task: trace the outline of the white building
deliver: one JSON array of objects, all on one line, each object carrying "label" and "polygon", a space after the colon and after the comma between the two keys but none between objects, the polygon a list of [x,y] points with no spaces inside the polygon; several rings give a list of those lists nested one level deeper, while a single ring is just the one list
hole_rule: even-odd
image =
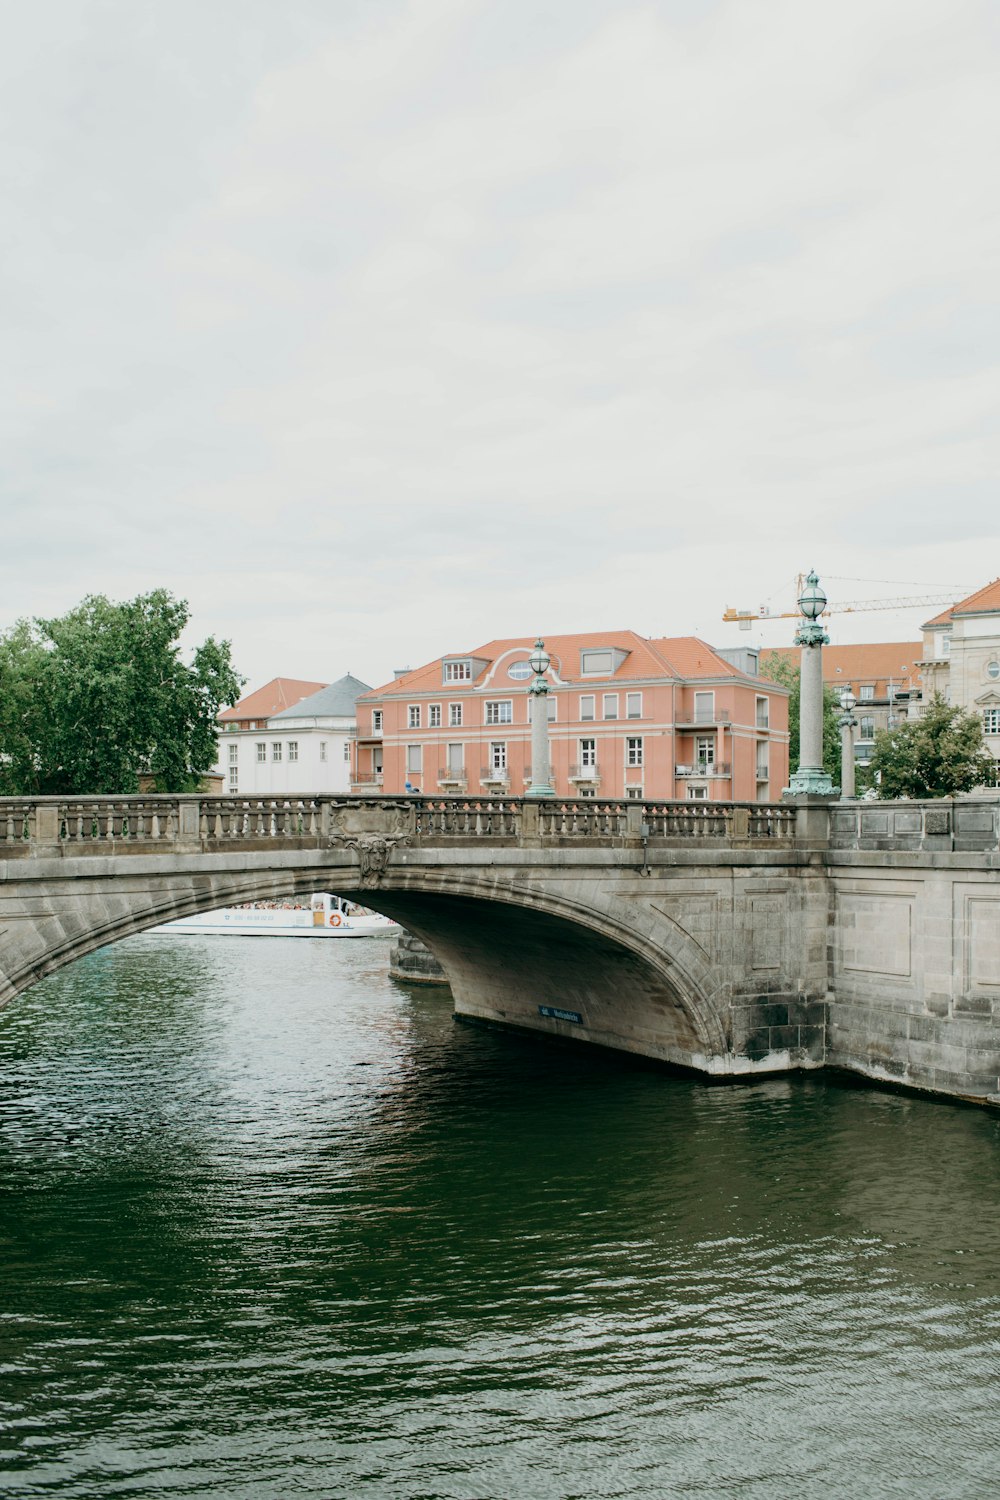
[{"label": "white building", "polygon": [[224,789],[229,794],[292,796],[308,794],[346,795],[351,790],[352,764],[356,734],[356,697],[371,690],[369,686],[349,675],[262,719],[243,714],[239,704],[220,721],[220,765],[225,778]]},{"label": "white building", "polygon": [[1000,582],[998,578],[924,624],[924,658],[921,664],[925,703],[936,691],[948,702],[980,716],[987,748],[997,767],[989,789],[995,791],[1000,785]]}]

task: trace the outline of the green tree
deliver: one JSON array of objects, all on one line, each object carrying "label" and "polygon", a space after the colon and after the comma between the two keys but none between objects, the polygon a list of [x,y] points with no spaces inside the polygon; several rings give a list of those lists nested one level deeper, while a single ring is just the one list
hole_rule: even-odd
[{"label": "green tree", "polygon": [[121,604],[93,595],[61,618],[21,621],[0,637],[0,791],[8,795],[53,794],[126,794],[138,790],[140,776],[151,775],[159,792],[193,791],[216,760],[216,719],[221,706],[236,702],[243,680],[232,667],[229,643],[210,638],[194,650],[190,665],[184,663],[178,639],[189,620],[188,605],[161,589]]},{"label": "green tree", "polygon": [[943,797],[966,791],[983,784],[993,776],[994,764],[984,745],[982,727],[978,715],[947,704],[939,694],[934,696],[920,718],[906,721],[895,729],[877,731],[871,764],[879,797],[885,799],[904,797],[920,799]]},{"label": "green tree", "polygon": [[[799,769],[800,676],[798,657],[790,654],[775,653],[761,666],[761,675],[790,690],[789,707],[789,769],[792,774]],[[824,685],[823,758],[823,767],[835,785],[839,785],[841,770],[841,746],[839,718],[842,711],[838,696],[833,688]]]}]

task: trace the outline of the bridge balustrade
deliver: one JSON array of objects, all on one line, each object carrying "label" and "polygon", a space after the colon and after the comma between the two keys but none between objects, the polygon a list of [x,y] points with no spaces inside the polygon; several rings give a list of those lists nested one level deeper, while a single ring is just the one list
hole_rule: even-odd
[{"label": "bridge balustrade", "polygon": [[372,817],[371,829],[376,832],[384,815],[387,833],[403,834],[417,843],[482,838],[516,843],[526,837],[533,840],[648,841],[793,841],[796,829],[796,809],[788,804],[626,800],[592,797],[535,798],[503,795],[355,796],[147,796],[100,798],[0,798],[0,856],[8,857],[41,852],[152,850],[168,846],[213,848],[276,842],[312,846],[332,838],[360,815]]}]

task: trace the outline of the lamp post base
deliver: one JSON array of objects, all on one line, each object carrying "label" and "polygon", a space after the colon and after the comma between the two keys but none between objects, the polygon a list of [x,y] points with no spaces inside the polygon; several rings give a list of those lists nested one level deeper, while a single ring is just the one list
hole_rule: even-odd
[{"label": "lamp post base", "polygon": [[555,794],[554,788],[546,784],[529,786],[524,793],[525,797],[553,797]]},{"label": "lamp post base", "polygon": [[802,795],[828,797],[839,795],[839,788],[835,788],[828,774],[821,768],[807,768],[800,769],[791,775],[789,786],[783,790],[782,796],[797,796]]}]

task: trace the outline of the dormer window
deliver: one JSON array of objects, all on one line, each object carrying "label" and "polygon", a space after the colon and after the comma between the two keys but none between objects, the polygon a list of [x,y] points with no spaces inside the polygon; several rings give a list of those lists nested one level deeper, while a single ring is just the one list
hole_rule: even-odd
[{"label": "dormer window", "polygon": [[609,676],[614,674],[626,659],[629,653],[621,648],[587,648],[580,651],[580,676]]},{"label": "dormer window", "polygon": [[445,683],[472,681],[472,666],[470,658],[462,660],[452,660],[444,662],[444,679]]}]

